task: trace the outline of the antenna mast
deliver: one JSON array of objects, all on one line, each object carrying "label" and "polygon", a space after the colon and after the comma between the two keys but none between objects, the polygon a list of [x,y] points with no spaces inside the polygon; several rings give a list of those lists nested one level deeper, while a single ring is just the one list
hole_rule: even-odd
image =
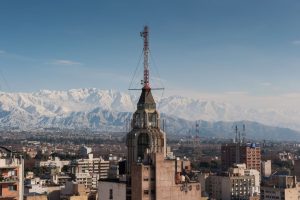
[{"label": "antenna mast", "polygon": [[141,37],[143,37],[144,41],[144,46],[143,50],[144,56],[144,78],[143,83],[144,89],[150,89],[149,76],[149,62],[148,58],[149,52],[149,30],[148,26],[145,26],[144,29],[144,31],[140,33]]},{"label": "antenna mast", "polygon": [[236,150],[235,148],[236,152],[236,164],[239,164],[240,162],[240,133],[238,132],[238,128],[236,124],[235,128],[235,132],[236,136],[235,138],[236,142],[235,140],[236,144]]}]

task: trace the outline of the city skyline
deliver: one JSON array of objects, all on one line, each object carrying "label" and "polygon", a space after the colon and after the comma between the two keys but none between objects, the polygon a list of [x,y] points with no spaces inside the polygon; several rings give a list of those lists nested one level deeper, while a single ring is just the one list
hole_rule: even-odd
[{"label": "city skyline", "polygon": [[146,24],[150,26],[150,47],[151,51],[150,70],[153,85],[160,84],[161,78],[167,95],[181,95],[213,99],[223,101],[231,101],[258,107],[267,105],[275,107],[281,104],[296,106],[300,97],[298,73],[299,73],[300,29],[297,25],[300,17],[299,10],[300,3],[293,1],[288,2],[274,1],[251,1],[246,2],[232,1],[221,2],[213,1],[171,1],[160,2],[156,1],[106,2],[90,1],[86,3],[79,1],[51,1],[46,2],[30,1],[23,2],[3,1],[1,5],[1,17],[0,22],[2,26],[0,48],[1,90],[8,92],[30,92],[43,89],[58,90],[65,90],[73,88],[90,88],[111,89],[124,91],[128,89],[142,50],[142,40],[137,40],[137,32]]}]

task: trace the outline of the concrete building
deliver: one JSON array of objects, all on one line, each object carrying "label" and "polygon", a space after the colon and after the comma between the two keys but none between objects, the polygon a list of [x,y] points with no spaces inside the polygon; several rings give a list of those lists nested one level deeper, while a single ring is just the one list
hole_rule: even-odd
[{"label": "concrete building", "polygon": [[211,172],[204,173],[206,172],[198,174],[200,185],[201,183],[201,193],[202,197],[205,196],[206,196],[207,198],[208,194],[206,191],[210,190],[208,189],[208,185],[206,183],[208,182],[208,178],[213,175],[216,175],[214,174],[209,173]]},{"label": "concrete building", "polygon": [[[92,153],[90,153],[88,159],[80,159],[76,161],[76,167],[75,172],[76,180],[79,182],[84,183],[82,182],[85,178],[86,182],[84,184],[88,187],[90,187],[94,189],[97,189],[98,180],[101,179],[107,179],[109,171],[110,165],[109,161],[104,160],[102,157],[98,158],[94,158]],[[92,184],[90,184],[90,178]]]},{"label": "concrete building", "polygon": [[245,164],[239,164],[234,167],[229,169],[229,171],[218,175],[212,175],[207,178],[206,185],[206,189],[211,199],[221,200],[225,200],[246,199],[244,200],[254,199],[259,197],[260,184],[259,179],[260,179],[258,170],[247,170]]},{"label": "concrete building", "polygon": [[120,200],[126,200],[126,181],[123,181],[119,179],[108,179],[106,180],[100,180],[98,186],[98,200],[111,200],[115,199]]},{"label": "concrete building", "polygon": [[231,144],[225,144],[221,146],[221,155],[222,169],[226,171],[227,170],[236,163],[245,163],[248,170],[249,169],[255,169],[259,171],[260,173],[261,169],[261,151],[259,145],[254,143],[250,143],[237,145],[237,143],[233,143]]},{"label": "concrete building", "polygon": [[[91,174],[87,173],[76,173],[76,182],[79,184],[85,185],[86,188],[93,188],[93,178]],[[96,187],[95,185],[94,187]]]},{"label": "concrete building", "polygon": [[66,183],[65,187],[61,189],[60,196],[60,200],[96,200],[96,198],[94,194],[89,191],[91,190],[88,189],[83,185],[76,182],[74,182],[70,181]]},{"label": "concrete building", "polygon": [[0,147],[0,149],[6,151],[0,155],[3,155],[0,159],[0,198],[2,199],[23,200],[24,192],[24,159],[21,157],[17,157],[12,154],[12,152],[4,147]]},{"label": "concrete building", "polygon": [[60,160],[60,158],[58,157],[53,157],[55,158],[50,160],[44,161],[40,161],[39,163],[39,167],[46,167],[55,168],[59,171],[57,172],[61,172],[61,168],[62,170],[63,166],[67,166],[70,165],[70,161],[68,160]]},{"label": "concrete building", "polygon": [[58,185],[64,186],[66,183],[67,182],[71,180],[71,177],[69,175],[62,173],[57,173],[59,174],[54,174],[52,177],[53,184],[54,183]]},{"label": "concrete building", "polygon": [[290,200],[298,200],[300,196],[299,195],[299,185],[297,184],[296,177],[290,176],[271,176],[269,180],[263,183],[261,187],[261,200],[271,200],[275,199]]},{"label": "concrete building", "polygon": [[268,161],[262,161],[261,166],[261,173],[262,177],[269,177],[272,173],[271,160],[266,160]]}]

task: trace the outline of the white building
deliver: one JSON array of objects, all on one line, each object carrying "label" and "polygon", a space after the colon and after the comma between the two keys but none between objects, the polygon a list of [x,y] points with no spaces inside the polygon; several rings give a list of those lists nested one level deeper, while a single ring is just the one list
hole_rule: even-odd
[{"label": "white building", "polygon": [[75,173],[77,182],[78,181],[83,181],[83,180],[87,183],[84,185],[89,186],[90,184],[89,180],[91,177],[92,181],[92,188],[96,189],[97,188],[98,180],[100,179],[104,179],[108,178],[109,167],[110,167],[109,161],[104,160],[102,157],[98,158],[94,158],[92,153],[91,155],[91,152],[88,159],[81,159],[77,160],[76,168]]},{"label": "white building", "polygon": [[87,188],[92,188],[93,184],[93,178],[91,174],[89,173],[76,173],[76,181],[78,184],[82,184],[83,185]]},{"label": "white building", "polygon": [[70,161],[68,160],[60,160],[60,158],[58,157],[53,158],[55,159],[44,161],[40,161],[39,163],[39,167],[43,167],[44,165],[44,167],[57,168],[59,173],[60,171],[61,173],[61,170],[63,167],[64,166],[70,165]]}]

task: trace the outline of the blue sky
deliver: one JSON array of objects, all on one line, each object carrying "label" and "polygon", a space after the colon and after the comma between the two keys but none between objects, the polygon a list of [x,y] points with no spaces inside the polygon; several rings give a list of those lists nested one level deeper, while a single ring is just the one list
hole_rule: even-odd
[{"label": "blue sky", "polygon": [[[73,0],[50,0],[46,1],[34,0],[19,1],[13,0],[1,0],[0,5],[0,68],[1,72],[0,83],[2,91],[17,92],[30,92],[42,89],[61,90],[76,88],[86,88],[93,87],[103,89],[113,89],[125,91],[128,89],[133,73],[138,63],[142,48],[142,40],[138,34],[146,23],[150,26],[150,46],[152,54],[151,67],[152,85],[162,86],[158,78],[163,79],[163,85],[170,94],[177,94],[186,93],[186,95],[203,94],[219,95],[240,94],[259,97],[266,96],[280,96],[288,94],[300,93],[300,1],[264,0],[235,1],[197,0],[184,1],[180,0],[123,1]],[[138,83],[140,78],[138,75],[133,82]]]}]

